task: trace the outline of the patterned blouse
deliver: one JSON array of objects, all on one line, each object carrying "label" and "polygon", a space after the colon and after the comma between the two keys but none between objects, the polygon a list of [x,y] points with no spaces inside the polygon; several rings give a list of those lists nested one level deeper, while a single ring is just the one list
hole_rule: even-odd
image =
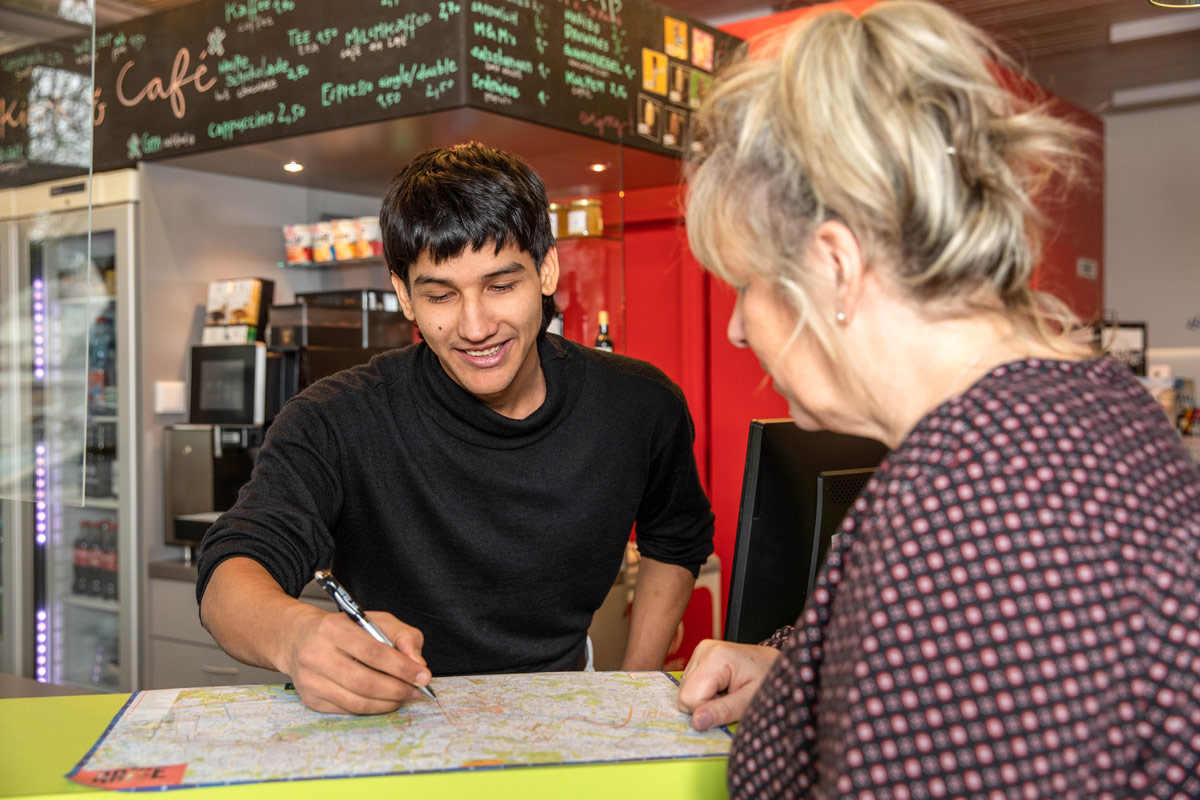
[{"label": "patterned blouse", "polygon": [[1125,366],[1111,360],[1071,362],[1030,360],[1005,364],[925,417],[873,476],[844,522],[813,597],[739,726],[728,766],[731,797],[982,798],[1200,798],[1200,475],[1163,413]]}]

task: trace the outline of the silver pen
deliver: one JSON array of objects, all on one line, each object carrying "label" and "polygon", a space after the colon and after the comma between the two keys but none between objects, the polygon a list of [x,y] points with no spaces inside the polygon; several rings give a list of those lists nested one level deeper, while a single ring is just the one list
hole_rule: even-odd
[{"label": "silver pen", "polygon": [[[395,647],[394,643],[372,622],[368,619],[359,605],[329,572],[319,570],[314,573],[314,578],[317,582],[331,597],[337,606],[369,634],[378,641],[391,647]],[[437,698],[430,686],[419,686],[399,677],[402,682],[416,689],[427,698],[436,702]]]}]

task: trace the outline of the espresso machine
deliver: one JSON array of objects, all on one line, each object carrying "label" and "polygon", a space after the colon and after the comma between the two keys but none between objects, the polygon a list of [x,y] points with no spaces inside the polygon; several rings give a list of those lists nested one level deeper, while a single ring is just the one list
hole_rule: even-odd
[{"label": "espresso machine", "polygon": [[298,294],[296,304],[271,306],[265,341],[193,346],[190,351],[188,423],[166,426],[164,442],[165,492],[165,544],[184,547],[186,561],[217,517],[233,505],[242,486],[249,479],[254,460],[271,420],[288,399],[318,379],[369,360],[372,356],[413,342],[413,327],[400,311],[394,294],[376,289]]},{"label": "espresso machine", "polygon": [[249,478],[257,451],[263,441],[264,425],[223,425],[190,423],[167,426],[164,444],[166,479],[165,497],[166,509],[165,544],[185,547],[185,560],[190,560],[190,548],[198,546],[207,530],[222,512],[233,505],[242,486]]}]

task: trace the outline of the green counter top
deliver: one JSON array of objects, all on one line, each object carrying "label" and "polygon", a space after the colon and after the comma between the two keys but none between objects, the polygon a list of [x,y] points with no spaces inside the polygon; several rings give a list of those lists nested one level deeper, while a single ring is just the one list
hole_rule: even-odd
[{"label": "green counter top", "polygon": [[[651,798],[655,800],[704,800],[725,798],[725,758],[571,766],[535,767],[329,780],[310,780],[174,790],[170,792],[199,800],[296,800],[345,796],[351,791],[356,800],[379,798],[487,798],[491,800],[529,800],[533,798],[567,798],[571,800]],[[128,699],[128,695],[96,695],[88,696],[0,699],[0,798],[74,798],[103,791],[78,785],[64,777],[89,750]],[[146,793],[119,792],[112,795],[130,797]]]}]

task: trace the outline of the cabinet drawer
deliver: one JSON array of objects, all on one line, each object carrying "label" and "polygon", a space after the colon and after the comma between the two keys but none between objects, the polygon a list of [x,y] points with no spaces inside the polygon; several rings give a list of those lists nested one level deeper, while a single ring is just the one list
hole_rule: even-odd
[{"label": "cabinet drawer", "polygon": [[198,608],[195,597],[196,586],[192,582],[152,578],[149,582],[148,610],[150,633],[152,637],[164,637],[213,646],[215,642],[200,623]]},{"label": "cabinet drawer", "polygon": [[243,664],[230,657],[214,645],[206,646],[154,638],[151,644],[151,679],[147,688],[155,689],[286,682],[288,677],[280,673]]},{"label": "cabinet drawer", "polygon": [[[148,612],[151,637],[162,637],[215,647],[215,642],[201,624],[195,597],[195,584],[187,581],[151,578],[150,583]],[[303,601],[329,612],[337,611],[333,602],[325,597],[315,597],[306,593],[300,597]]]}]

